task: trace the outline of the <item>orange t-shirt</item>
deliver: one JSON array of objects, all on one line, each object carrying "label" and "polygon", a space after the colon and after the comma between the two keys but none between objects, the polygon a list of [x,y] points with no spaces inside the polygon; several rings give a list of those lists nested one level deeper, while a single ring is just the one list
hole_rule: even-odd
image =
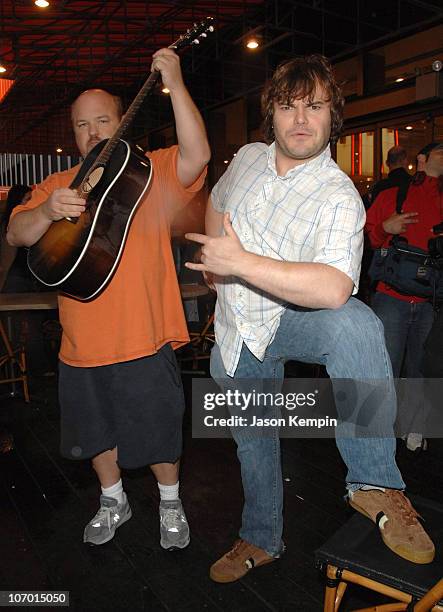
[{"label": "orange t-shirt", "polygon": [[[120,261],[110,282],[96,298],[88,302],[83,302],[64,295],[59,295],[59,314],[63,332],[59,358],[69,365],[80,367],[92,367],[127,361],[156,353],[164,344],[170,343],[175,349],[189,340],[170,242],[170,226],[172,218],[179,209],[198,197],[204,182],[206,171],[189,188],[184,188],[179,182],[176,171],[178,146],[147,153],[154,167],[150,185],[133,218]],[[36,207],[46,200],[55,189],[70,185],[79,167],[50,176],[37,186],[28,204],[14,208],[13,215]]]}]

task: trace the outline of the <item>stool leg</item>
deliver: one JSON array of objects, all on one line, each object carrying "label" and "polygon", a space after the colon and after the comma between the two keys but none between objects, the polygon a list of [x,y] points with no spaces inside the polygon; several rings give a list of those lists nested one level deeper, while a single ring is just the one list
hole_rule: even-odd
[{"label": "stool leg", "polygon": [[[28,382],[26,367],[26,359],[24,347],[21,347],[15,351],[13,349],[10,341],[2,322],[0,320],[0,335],[7,352],[7,357],[6,361],[9,361],[9,364],[11,371],[9,382],[15,383],[21,381],[23,384],[23,389],[24,397],[26,402],[30,401]],[[15,375],[14,367],[18,367],[20,371],[20,376]],[[14,356],[17,351],[18,353],[18,359]],[[3,382],[8,382],[8,380],[4,380]]]},{"label": "stool leg", "polygon": [[201,335],[202,338],[205,338],[208,331],[211,325],[213,324],[214,320],[214,312],[209,318],[200,335]]},{"label": "stool leg", "polygon": [[399,602],[397,603],[387,604],[383,604],[369,607],[365,608],[359,608],[358,610],[354,610],[351,612],[407,612],[408,608],[408,604]]},{"label": "stool leg", "polygon": [[20,351],[20,367],[21,375],[23,386],[24,397],[27,404],[30,400],[27,373],[26,356],[23,346]]},{"label": "stool leg", "polygon": [[443,578],[439,581],[426,593],[424,597],[417,602],[414,607],[414,612],[426,612],[432,608],[443,596]]},{"label": "stool leg", "polygon": [[348,586],[346,582],[341,581],[338,585],[337,590],[336,597],[335,606],[334,610],[337,611],[338,610],[345,592],[347,587]]},{"label": "stool leg", "polygon": [[0,334],[2,338],[2,340],[5,346],[9,358],[13,359],[14,355],[11,344],[9,340],[8,336],[4,328],[2,321],[0,319]]},{"label": "stool leg", "polygon": [[326,574],[326,584],[325,593],[324,608],[324,612],[335,612],[335,604],[337,592],[337,589],[339,582],[337,578],[337,567],[328,564]]}]

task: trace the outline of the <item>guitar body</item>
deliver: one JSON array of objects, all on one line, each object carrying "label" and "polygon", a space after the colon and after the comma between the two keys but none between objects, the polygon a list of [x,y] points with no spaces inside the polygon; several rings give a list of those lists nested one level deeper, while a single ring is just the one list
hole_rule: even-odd
[{"label": "guitar body", "polygon": [[[81,300],[86,300],[97,296],[111,278],[117,266],[123,250],[130,224],[138,205],[148,188],[152,173],[150,160],[124,140],[119,140],[107,163],[100,170],[101,175],[88,194],[85,212],[79,217],[71,220],[63,219],[52,223],[47,232],[28,251],[28,265],[31,271],[38,280],[48,287],[55,288]],[[97,144],[85,159],[79,171],[70,187],[75,190],[84,180],[97,157],[106,144],[106,139]]]}]

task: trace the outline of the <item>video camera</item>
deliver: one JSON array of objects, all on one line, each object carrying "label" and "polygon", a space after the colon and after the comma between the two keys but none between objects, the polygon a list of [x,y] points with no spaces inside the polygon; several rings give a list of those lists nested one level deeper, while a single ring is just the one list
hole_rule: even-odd
[{"label": "video camera", "polygon": [[443,235],[438,235],[443,233],[443,221],[437,225],[433,226],[432,230],[436,237],[429,240],[428,243],[429,254],[432,259],[438,263],[439,267],[443,264],[443,262],[438,260],[443,260]]}]

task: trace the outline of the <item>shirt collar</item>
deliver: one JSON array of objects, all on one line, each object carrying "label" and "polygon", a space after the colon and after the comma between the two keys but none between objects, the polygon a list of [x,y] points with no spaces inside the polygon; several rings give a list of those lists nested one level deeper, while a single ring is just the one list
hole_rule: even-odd
[{"label": "shirt collar", "polygon": [[[307,170],[310,172],[314,172],[328,165],[331,159],[330,145],[328,144],[323,152],[312,160],[296,166],[288,171],[284,177],[279,177],[285,180],[290,179]],[[267,154],[268,164],[268,168],[273,175],[277,176],[275,161],[275,141],[269,145]]]},{"label": "shirt collar", "polygon": [[410,176],[406,169],[402,167],[400,167],[393,170],[392,170],[388,173],[388,177],[391,178],[404,175],[409,177]]}]

